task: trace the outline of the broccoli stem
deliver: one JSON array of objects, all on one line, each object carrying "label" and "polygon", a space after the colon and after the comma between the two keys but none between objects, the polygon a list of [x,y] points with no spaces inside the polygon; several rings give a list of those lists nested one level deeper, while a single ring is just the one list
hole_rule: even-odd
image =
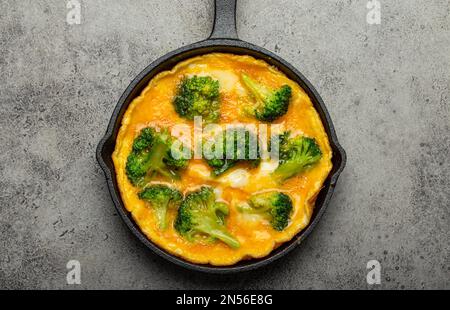
[{"label": "broccoli stem", "polygon": [[169,178],[177,175],[173,172],[167,170],[163,161],[165,156],[169,150],[169,146],[165,143],[163,141],[157,140],[153,146],[149,156],[149,158],[146,164],[147,170],[153,167],[151,174],[157,172],[164,176]]},{"label": "broccoli stem", "polygon": [[247,204],[240,204],[242,205],[238,205],[238,211],[244,213],[252,215],[257,215],[264,219],[269,220],[270,222],[271,217],[268,211],[270,211],[270,206],[253,205],[253,207]]},{"label": "broccoli stem", "polygon": [[213,221],[210,219],[204,218],[202,223],[198,225],[197,229],[201,232],[211,236],[211,237],[216,238],[220,240],[228,245],[234,249],[239,248],[240,244],[238,240],[237,240],[218,225],[217,222]]},{"label": "broccoli stem", "polygon": [[274,171],[273,175],[277,182],[283,182],[288,179],[303,171],[307,166],[300,163],[294,162],[287,162],[282,165],[281,165]]},{"label": "broccoli stem", "polygon": [[252,94],[260,103],[264,101],[266,97],[270,95],[270,91],[264,87],[254,82],[248,75],[244,74],[242,74],[242,79],[246,86],[251,90]]},{"label": "broccoli stem", "polygon": [[240,247],[240,245],[239,241],[227,233],[219,229],[211,229],[213,230],[209,230],[208,232],[211,236],[216,238],[227,244],[229,246],[234,249],[236,249]]},{"label": "broccoli stem", "polygon": [[160,230],[165,230],[167,227],[167,218],[168,204],[163,204],[165,205],[161,205],[157,206],[153,205],[153,208],[155,212],[156,217],[158,221]]}]

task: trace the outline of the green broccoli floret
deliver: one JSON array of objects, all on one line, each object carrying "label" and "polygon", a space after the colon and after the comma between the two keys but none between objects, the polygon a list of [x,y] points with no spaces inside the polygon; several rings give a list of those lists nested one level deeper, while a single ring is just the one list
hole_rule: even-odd
[{"label": "green broccoli floret", "polygon": [[272,122],[287,113],[292,92],[291,86],[283,85],[279,89],[273,90],[269,89],[263,85],[256,82],[247,75],[242,73],[242,80],[256,101],[256,106],[246,109],[249,114],[264,122]]},{"label": "green broccoli floret", "polygon": [[249,205],[239,206],[238,210],[244,213],[257,214],[261,215],[269,220],[272,226],[275,230],[280,231],[284,230],[287,226],[289,222],[290,217],[293,208],[292,201],[289,196],[283,193],[279,192],[264,192],[266,193],[256,194],[251,196],[249,200]]},{"label": "green broccoli floret", "polygon": [[138,193],[138,197],[142,200],[149,202],[155,212],[160,229],[163,230],[167,228],[167,215],[168,209],[172,207],[176,207],[182,200],[182,194],[176,189],[167,186],[162,184],[157,184],[145,187],[142,191]]},{"label": "green broccoli floret", "polygon": [[204,122],[210,123],[218,121],[220,114],[219,89],[219,80],[214,80],[208,76],[202,77],[195,76],[188,78],[184,78],[179,85],[178,88],[177,94],[174,99],[174,106],[176,111],[180,116],[189,120],[193,120],[195,116],[202,116]]},{"label": "green broccoli floret", "polygon": [[173,139],[166,129],[165,129],[160,132],[151,127],[143,129],[133,143],[132,150],[127,159],[126,168],[126,173],[130,181],[134,185],[139,186],[143,185],[144,181],[149,179],[158,174],[168,177],[172,179],[178,178],[178,174],[179,170],[185,168],[188,163],[188,159],[180,158],[175,159],[172,155],[171,148],[173,141]]},{"label": "green broccoli floret", "polygon": [[298,136],[290,138],[290,132],[286,132],[279,136],[279,165],[272,175],[278,182],[282,182],[302,172],[319,161],[322,157],[322,153],[315,139],[302,136]]},{"label": "green broccoli floret", "polygon": [[232,248],[238,248],[240,245],[239,241],[228,232],[225,226],[225,218],[229,212],[228,205],[216,201],[214,192],[212,188],[204,186],[198,190],[187,195],[184,201],[181,203],[175,223],[175,229],[185,238],[190,241],[194,241],[201,236],[206,236],[214,240],[218,239],[225,243]]},{"label": "green broccoli floret", "polygon": [[[225,131],[220,132],[213,137],[213,141],[215,141],[219,144],[222,143],[222,149],[219,156],[215,153],[215,144],[213,144],[211,149],[212,153],[210,159],[206,159],[207,164],[213,169],[213,176],[219,176],[234,166],[239,162],[249,162],[251,167],[255,167],[259,165],[260,159],[258,144],[258,139],[256,135],[247,130],[243,134],[239,134],[237,129],[231,133],[233,134],[227,135]],[[231,156],[227,156],[227,148],[229,143],[233,143],[233,152]],[[251,148],[255,148],[255,150],[251,150]]]}]

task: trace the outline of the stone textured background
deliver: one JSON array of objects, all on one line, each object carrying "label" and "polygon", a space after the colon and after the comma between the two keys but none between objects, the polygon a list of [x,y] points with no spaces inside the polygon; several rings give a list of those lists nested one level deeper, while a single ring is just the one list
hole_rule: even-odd
[{"label": "stone textured background", "polygon": [[66,0],[1,0],[0,5],[0,174],[0,288],[75,288],[66,284],[66,263],[71,259],[80,260],[82,267],[82,288],[352,288],[371,288],[366,283],[366,263],[373,258],[382,264],[382,284],[376,288],[395,289],[450,288],[449,227],[450,172],[450,115],[449,111],[450,35],[450,2],[446,0],[382,0],[382,24],[373,26],[366,24],[367,0],[238,1],[238,31],[241,38],[275,52],[301,70],[318,89],[327,105],[341,142],[348,154],[348,164],[340,179],[329,209],[311,236],[293,253],[264,269],[234,276],[213,276],[189,272],[164,261],[144,248],[125,227],[115,211],[107,190],[104,177],[95,159],[95,147],[104,133],[113,108],[128,83],[151,61],[178,47],[207,38],[212,25],[212,1],[82,0],[82,24],[70,26],[66,23]]}]

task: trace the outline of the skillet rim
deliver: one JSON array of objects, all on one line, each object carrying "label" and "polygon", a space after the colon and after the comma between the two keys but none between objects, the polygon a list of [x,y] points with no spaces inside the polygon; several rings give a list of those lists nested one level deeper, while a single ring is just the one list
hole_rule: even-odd
[{"label": "skillet rim", "polygon": [[[265,266],[289,253],[307,237],[316,226],[328,206],[338,179],[346,164],[346,152],[339,143],[331,118],[321,97],[311,83],[294,67],[280,57],[265,49],[245,41],[237,39],[210,39],[205,40],[181,47],[162,56],[155,60],[137,75],[128,86],[120,98],[114,109],[105,134],[98,144],[96,151],[96,158],[104,172],[110,194],[117,212],[130,230],[145,246],[161,257],[177,265],[190,270],[216,274],[227,274],[253,270]],[[135,97],[128,99],[140,82],[161,66],[178,56],[206,48],[234,48],[232,47],[252,51],[248,54],[261,54],[266,57],[258,57],[267,62],[267,58],[275,61],[290,71],[291,75],[297,77],[296,81],[309,95],[314,106],[318,112],[327,132],[331,147],[333,151],[333,159],[338,161],[333,164],[333,170],[327,178],[325,182],[329,179],[329,183],[323,186],[319,194],[325,190],[326,194],[321,204],[314,207],[317,212],[306,228],[297,233],[291,240],[282,244],[268,255],[259,259],[243,260],[233,265],[225,266],[202,265],[189,262],[165,251],[148,239],[131,217],[131,213],[126,210],[121,198],[120,192],[114,186],[114,180],[115,169],[108,166],[104,158],[111,157],[124,112]],[[221,51],[208,51],[202,54],[207,54]],[[178,62],[196,55],[192,55],[177,61]],[[286,74],[285,70],[278,68]],[[250,55],[256,58],[259,56]]]}]

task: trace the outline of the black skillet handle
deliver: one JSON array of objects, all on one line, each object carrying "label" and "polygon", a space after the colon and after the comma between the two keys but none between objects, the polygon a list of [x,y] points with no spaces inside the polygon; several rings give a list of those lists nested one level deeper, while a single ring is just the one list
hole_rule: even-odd
[{"label": "black skillet handle", "polygon": [[236,0],[215,0],[215,14],[213,28],[209,39],[238,39],[237,31],[236,26]]}]

